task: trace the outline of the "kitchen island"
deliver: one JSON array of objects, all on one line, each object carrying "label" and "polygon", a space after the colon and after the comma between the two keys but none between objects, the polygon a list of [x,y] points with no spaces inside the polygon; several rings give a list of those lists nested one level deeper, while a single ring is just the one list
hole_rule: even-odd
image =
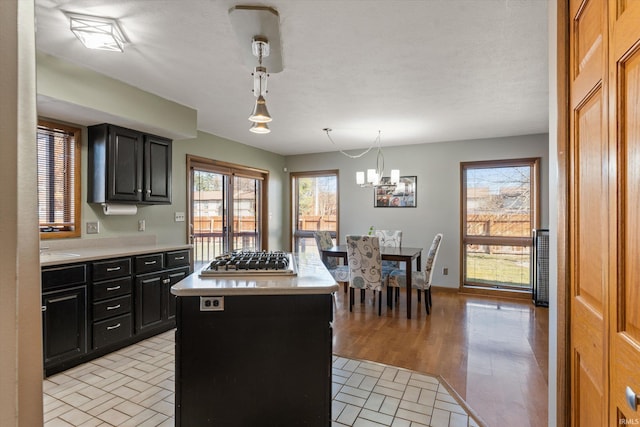
[{"label": "kitchen island", "polygon": [[291,255],[297,267],[293,274],[263,274],[259,272],[213,276],[205,276],[196,272],[173,286],[171,292],[178,297],[176,343],[176,426],[222,425],[227,426],[329,426],[331,422],[331,386],[333,294],[340,288],[316,255]]}]

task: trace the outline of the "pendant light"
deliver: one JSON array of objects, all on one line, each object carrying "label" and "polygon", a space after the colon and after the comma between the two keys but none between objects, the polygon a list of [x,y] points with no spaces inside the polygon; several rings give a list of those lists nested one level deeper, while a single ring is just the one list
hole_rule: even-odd
[{"label": "pendant light", "polygon": [[[258,57],[259,65],[254,70],[252,74],[254,81],[254,94],[257,98],[252,114],[248,118],[251,122],[258,123],[267,123],[273,121],[267,108],[264,96],[267,92],[266,88],[268,75],[266,68],[262,66],[262,58],[269,55],[269,46],[268,41],[264,38],[258,37],[254,37],[252,44],[252,52]],[[268,133],[270,130],[266,126],[266,132],[263,126],[258,132],[253,126],[249,130],[255,133]]]},{"label": "pendant light", "polygon": [[269,128],[266,122],[254,122],[252,126],[251,126],[249,130],[254,133],[261,134],[265,134],[270,133],[271,130]]},{"label": "pendant light", "polygon": [[[381,146],[381,132],[379,129],[378,135],[374,143],[377,147],[376,164],[376,169],[367,169],[366,173],[363,171],[356,171],[356,184],[364,188],[371,187],[393,187],[397,186],[400,180],[400,173],[399,169],[392,169],[389,180],[388,182],[383,182],[384,166],[384,157]],[[361,153],[356,155],[349,154],[339,149],[338,151],[342,154],[352,159],[359,158],[366,154],[373,149],[374,145],[373,145]],[[324,128],[323,130],[332,144],[337,146],[330,136],[331,128]]]}]

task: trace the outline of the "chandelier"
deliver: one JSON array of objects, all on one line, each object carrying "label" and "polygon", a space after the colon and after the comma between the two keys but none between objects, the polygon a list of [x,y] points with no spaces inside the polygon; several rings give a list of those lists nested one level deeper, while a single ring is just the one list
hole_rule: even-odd
[{"label": "chandelier", "polygon": [[[363,188],[382,187],[393,187],[397,186],[400,180],[400,173],[399,169],[392,169],[388,181],[384,175],[384,155],[381,146],[381,131],[379,130],[373,145],[368,148],[361,153],[356,155],[349,154],[340,149],[337,150],[342,154],[353,159],[361,157],[376,147],[376,165],[375,169],[367,169],[366,175],[364,171],[356,171],[356,184]],[[332,128],[324,128],[323,130],[332,144],[337,147],[330,135]]]}]

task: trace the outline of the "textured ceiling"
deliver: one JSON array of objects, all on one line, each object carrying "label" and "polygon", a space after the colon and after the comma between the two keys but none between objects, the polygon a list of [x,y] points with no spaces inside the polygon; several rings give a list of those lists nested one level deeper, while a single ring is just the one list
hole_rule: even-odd
[{"label": "textured ceiling", "polygon": [[[390,146],[548,132],[548,69],[547,0],[275,0],[258,4],[217,0],[36,0],[37,49],[197,110],[199,130],[284,155],[362,148],[371,144],[380,129],[383,146]],[[248,117],[254,104],[251,71],[243,61],[251,43],[240,47],[230,21],[228,10],[239,4],[271,6],[279,12],[283,71],[269,76],[267,102],[272,118],[270,135],[250,134]],[[129,40],[124,53],[85,50],[70,31],[63,11],[117,18]],[[322,129],[331,127],[336,147],[330,143]]]}]

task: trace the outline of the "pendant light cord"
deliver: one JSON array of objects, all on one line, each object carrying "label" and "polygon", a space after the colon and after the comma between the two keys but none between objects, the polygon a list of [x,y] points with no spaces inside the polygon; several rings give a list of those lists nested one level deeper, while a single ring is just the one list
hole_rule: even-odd
[{"label": "pendant light cord", "polygon": [[352,159],[356,159],[363,156],[369,152],[377,145],[378,146],[378,150],[380,153],[381,136],[380,138],[381,131],[379,130],[376,138],[371,146],[364,151],[358,154],[353,155],[346,152],[339,148],[330,136],[331,128],[324,128],[323,131],[325,131],[329,140],[337,149],[340,153]]}]

